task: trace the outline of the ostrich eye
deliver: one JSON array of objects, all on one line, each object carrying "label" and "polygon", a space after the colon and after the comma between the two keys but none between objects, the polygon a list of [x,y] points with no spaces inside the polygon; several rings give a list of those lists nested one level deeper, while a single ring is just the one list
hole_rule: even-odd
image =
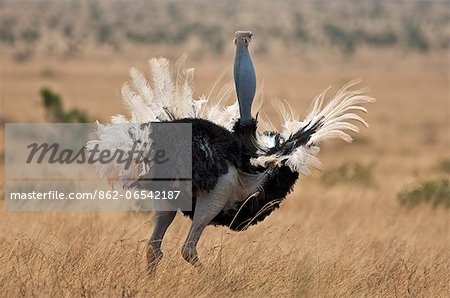
[{"label": "ostrich eye", "polygon": [[243,42],[246,47],[249,45],[250,39],[249,37],[243,37]]}]

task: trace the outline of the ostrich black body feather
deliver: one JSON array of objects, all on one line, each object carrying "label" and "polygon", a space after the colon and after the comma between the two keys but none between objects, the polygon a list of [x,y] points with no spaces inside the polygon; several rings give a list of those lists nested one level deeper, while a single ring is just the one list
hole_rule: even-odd
[{"label": "ostrich black body feather", "polygon": [[[252,174],[265,172],[267,168],[255,167],[250,164],[250,158],[255,157],[257,148],[254,142],[257,122],[254,118],[249,124],[243,125],[237,121],[232,132],[207,120],[201,119],[180,119],[172,122],[179,123],[192,123],[192,207],[192,211],[182,211],[184,215],[193,219],[196,201],[196,196],[200,191],[209,192],[215,187],[219,177],[227,173],[230,165],[242,172]],[[285,166],[270,169],[260,190],[247,200],[240,201],[232,210],[222,210],[209,224],[226,226],[235,231],[241,231],[263,220],[273,211],[278,208],[281,202],[291,191],[300,174]],[[314,131],[310,129],[292,137],[286,144],[293,141],[306,143]]]}]

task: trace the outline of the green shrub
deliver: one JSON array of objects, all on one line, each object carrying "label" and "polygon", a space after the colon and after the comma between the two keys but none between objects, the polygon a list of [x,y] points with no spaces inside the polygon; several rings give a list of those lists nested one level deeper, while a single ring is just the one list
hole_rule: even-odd
[{"label": "green shrub", "polygon": [[438,164],[438,169],[448,174],[450,174],[450,159],[445,159],[441,160]]},{"label": "green shrub", "polygon": [[11,27],[5,26],[0,25],[0,42],[4,44],[6,44],[13,45],[15,40],[15,36],[13,31]]},{"label": "green shrub", "polygon": [[298,13],[294,13],[293,29],[294,27],[293,33],[292,33],[295,40],[306,43],[310,41],[311,37],[307,29],[306,23],[302,14]]},{"label": "green shrub", "polygon": [[397,198],[401,205],[412,207],[417,205],[421,203],[426,203],[430,204],[434,207],[441,205],[445,206],[446,208],[450,208],[450,184],[448,178],[443,178],[439,180],[427,180],[423,181],[418,185],[412,188],[401,191],[397,196]]},{"label": "green shrub", "polygon": [[33,43],[37,41],[40,37],[40,35],[38,31],[34,28],[26,28],[22,33],[22,37],[25,41],[29,43]]},{"label": "green shrub", "polygon": [[367,165],[363,165],[358,162],[346,162],[341,165],[335,168],[331,168],[322,174],[321,179],[321,183],[328,185],[333,185],[342,183],[355,184],[363,185],[368,187],[376,185],[373,170],[376,164],[372,163]]},{"label": "green shrub", "polygon": [[375,33],[368,32],[361,30],[359,30],[355,32],[355,34],[357,39],[369,45],[378,46],[390,46],[395,44],[398,40],[397,36],[393,31],[387,30],[381,32]]},{"label": "green shrub", "polygon": [[428,51],[430,47],[429,44],[428,40],[424,34],[419,26],[410,22],[404,23],[404,27],[406,36],[406,41],[408,46],[413,49],[424,52]]},{"label": "green shrub", "polygon": [[74,109],[66,111],[64,110],[62,100],[60,96],[52,91],[48,88],[43,88],[40,92],[42,100],[42,103],[47,113],[47,117],[53,122],[68,123],[83,123],[92,122],[86,114],[78,109]]},{"label": "green shrub", "polygon": [[331,43],[338,46],[345,54],[352,54],[355,50],[356,44],[356,40],[355,35],[351,32],[344,30],[344,29],[333,24],[325,24],[323,27],[324,32],[327,36]]},{"label": "green shrub", "polygon": [[371,2],[371,7],[369,11],[369,16],[372,18],[379,18],[386,15],[386,11],[382,2],[383,1],[375,0]]},{"label": "green shrub", "polygon": [[103,44],[111,43],[113,39],[113,32],[110,26],[105,24],[102,24],[98,27],[97,32],[97,39],[98,43]]},{"label": "green shrub", "polygon": [[72,25],[68,24],[64,25],[64,26],[62,30],[63,31],[63,35],[67,38],[69,38],[69,39],[73,37],[74,31]]}]

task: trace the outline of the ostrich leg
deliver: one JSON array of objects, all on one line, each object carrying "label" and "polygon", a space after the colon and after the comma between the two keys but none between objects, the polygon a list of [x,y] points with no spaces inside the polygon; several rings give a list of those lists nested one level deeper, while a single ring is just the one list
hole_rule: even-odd
[{"label": "ostrich leg", "polygon": [[[216,195],[214,196],[198,196],[197,199],[194,217],[189,233],[185,242],[182,248],[182,255],[184,259],[195,266],[201,266],[196,248],[198,242],[203,231],[210,221],[221,211],[225,204],[227,200],[225,192],[222,198]],[[216,189],[212,192],[216,192]],[[210,195],[211,193],[207,193]]]},{"label": "ostrich leg", "polygon": [[154,220],[154,228],[151,236],[148,243],[147,252],[147,269],[149,274],[153,275],[156,271],[157,266],[163,255],[163,254],[160,248],[161,246],[162,240],[167,229],[172,222],[176,215],[176,211],[155,211]]},{"label": "ostrich leg", "polygon": [[224,207],[229,201],[234,192],[233,191],[237,183],[237,172],[233,167],[229,167],[229,172],[219,178],[215,188],[209,192],[203,192],[197,195],[196,204],[193,220],[188,236],[182,248],[182,255],[184,259],[195,266],[201,266],[196,248],[196,247],[201,235],[205,228],[211,221]]}]

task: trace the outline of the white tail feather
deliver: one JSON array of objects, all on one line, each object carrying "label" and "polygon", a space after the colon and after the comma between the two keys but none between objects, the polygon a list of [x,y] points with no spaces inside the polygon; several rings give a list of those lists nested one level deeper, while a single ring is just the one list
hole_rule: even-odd
[{"label": "white tail feather", "polygon": [[[153,77],[155,98],[160,101],[162,107],[166,109],[172,108],[172,103],[176,105],[175,98],[175,89],[170,68],[169,60],[164,58],[154,58],[150,59],[149,63]],[[168,118],[164,120],[170,120]]]},{"label": "white tail feather", "polygon": [[[123,151],[123,156],[122,160],[126,160],[134,145],[135,150],[141,152],[147,156],[151,154],[151,149],[152,141],[150,138],[151,128],[149,125],[144,127],[137,123],[111,124],[101,124],[97,123],[97,128],[98,140],[92,140],[87,143],[86,148],[89,152],[95,148],[99,151],[109,151],[114,153],[119,150]],[[116,181],[121,186],[130,186],[134,181],[148,172],[151,166],[148,162],[143,160],[139,163],[133,162],[129,164],[123,162],[119,163],[116,159],[114,162],[103,163],[97,162],[96,165],[99,171],[100,178]],[[114,119],[122,121],[124,120],[121,116]]]},{"label": "white tail feather", "polygon": [[133,92],[128,85],[129,84],[124,84],[122,88],[122,95],[125,104],[131,113],[131,123],[144,123],[150,121],[154,118],[153,110],[148,107],[144,102],[140,95]]},{"label": "white tail feather", "polygon": [[[143,74],[134,68],[130,69],[130,73],[132,80],[131,84],[124,84],[121,91],[124,104],[130,112],[130,118],[120,115],[112,116],[111,123],[104,125],[97,123],[98,140],[92,140],[87,145],[87,149],[91,150],[97,145],[102,150],[114,150],[118,149],[128,152],[136,141],[151,143],[148,130],[150,126],[141,127],[140,123],[157,122],[169,120],[173,117],[177,119],[186,118],[204,118],[231,130],[240,113],[237,103],[228,106],[224,105],[234,89],[232,85],[225,86],[215,95],[212,90],[207,99],[204,95],[198,99],[193,98],[192,84],[194,76],[194,68],[183,69],[182,65],[185,59],[184,55],[176,64],[176,74],[172,69],[168,60],[164,58],[156,58],[149,60],[150,73],[152,74],[152,85]],[[118,183],[125,185],[148,172],[150,164],[141,163],[135,164],[127,170],[122,164],[112,163],[98,164],[101,178],[118,179]],[[130,137],[130,129],[136,131],[134,136]],[[135,148],[138,150],[146,148]],[[215,84],[219,83],[220,79]]]},{"label": "white tail feather", "polygon": [[[317,158],[319,146],[323,142],[329,139],[335,138],[343,140],[347,142],[351,142],[352,138],[346,131],[358,133],[359,129],[356,125],[347,121],[353,121],[358,122],[368,127],[367,122],[363,120],[361,116],[349,111],[359,111],[366,112],[367,109],[358,105],[374,102],[374,99],[365,95],[366,89],[348,90],[360,81],[352,81],[344,85],[342,89],[338,91],[334,98],[322,109],[323,102],[326,92],[329,88],[316,97],[312,104],[311,109],[307,117],[301,122],[293,119],[292,113],[288,112],[284,106],[280,106],[279,110],[284,120],[283,129],[280,135],[286,142],[293,135],[301,130],[305,131],[313,127],[318,127],[316,131],[312,134],[308,142],[302,145],[289,154],[285,155],[278,153],[260,156],[251,160],[251,163],[256,166],[266,166],[272,163],[276,165],[284,165],[289,166],[291,170],[304,175],[310,175],[310,168],[322,169],[322,165]],[[270,145],[275,143],[267,135],[259,134],[257,137],[257,141],[260,148],[267,150]]]}]

